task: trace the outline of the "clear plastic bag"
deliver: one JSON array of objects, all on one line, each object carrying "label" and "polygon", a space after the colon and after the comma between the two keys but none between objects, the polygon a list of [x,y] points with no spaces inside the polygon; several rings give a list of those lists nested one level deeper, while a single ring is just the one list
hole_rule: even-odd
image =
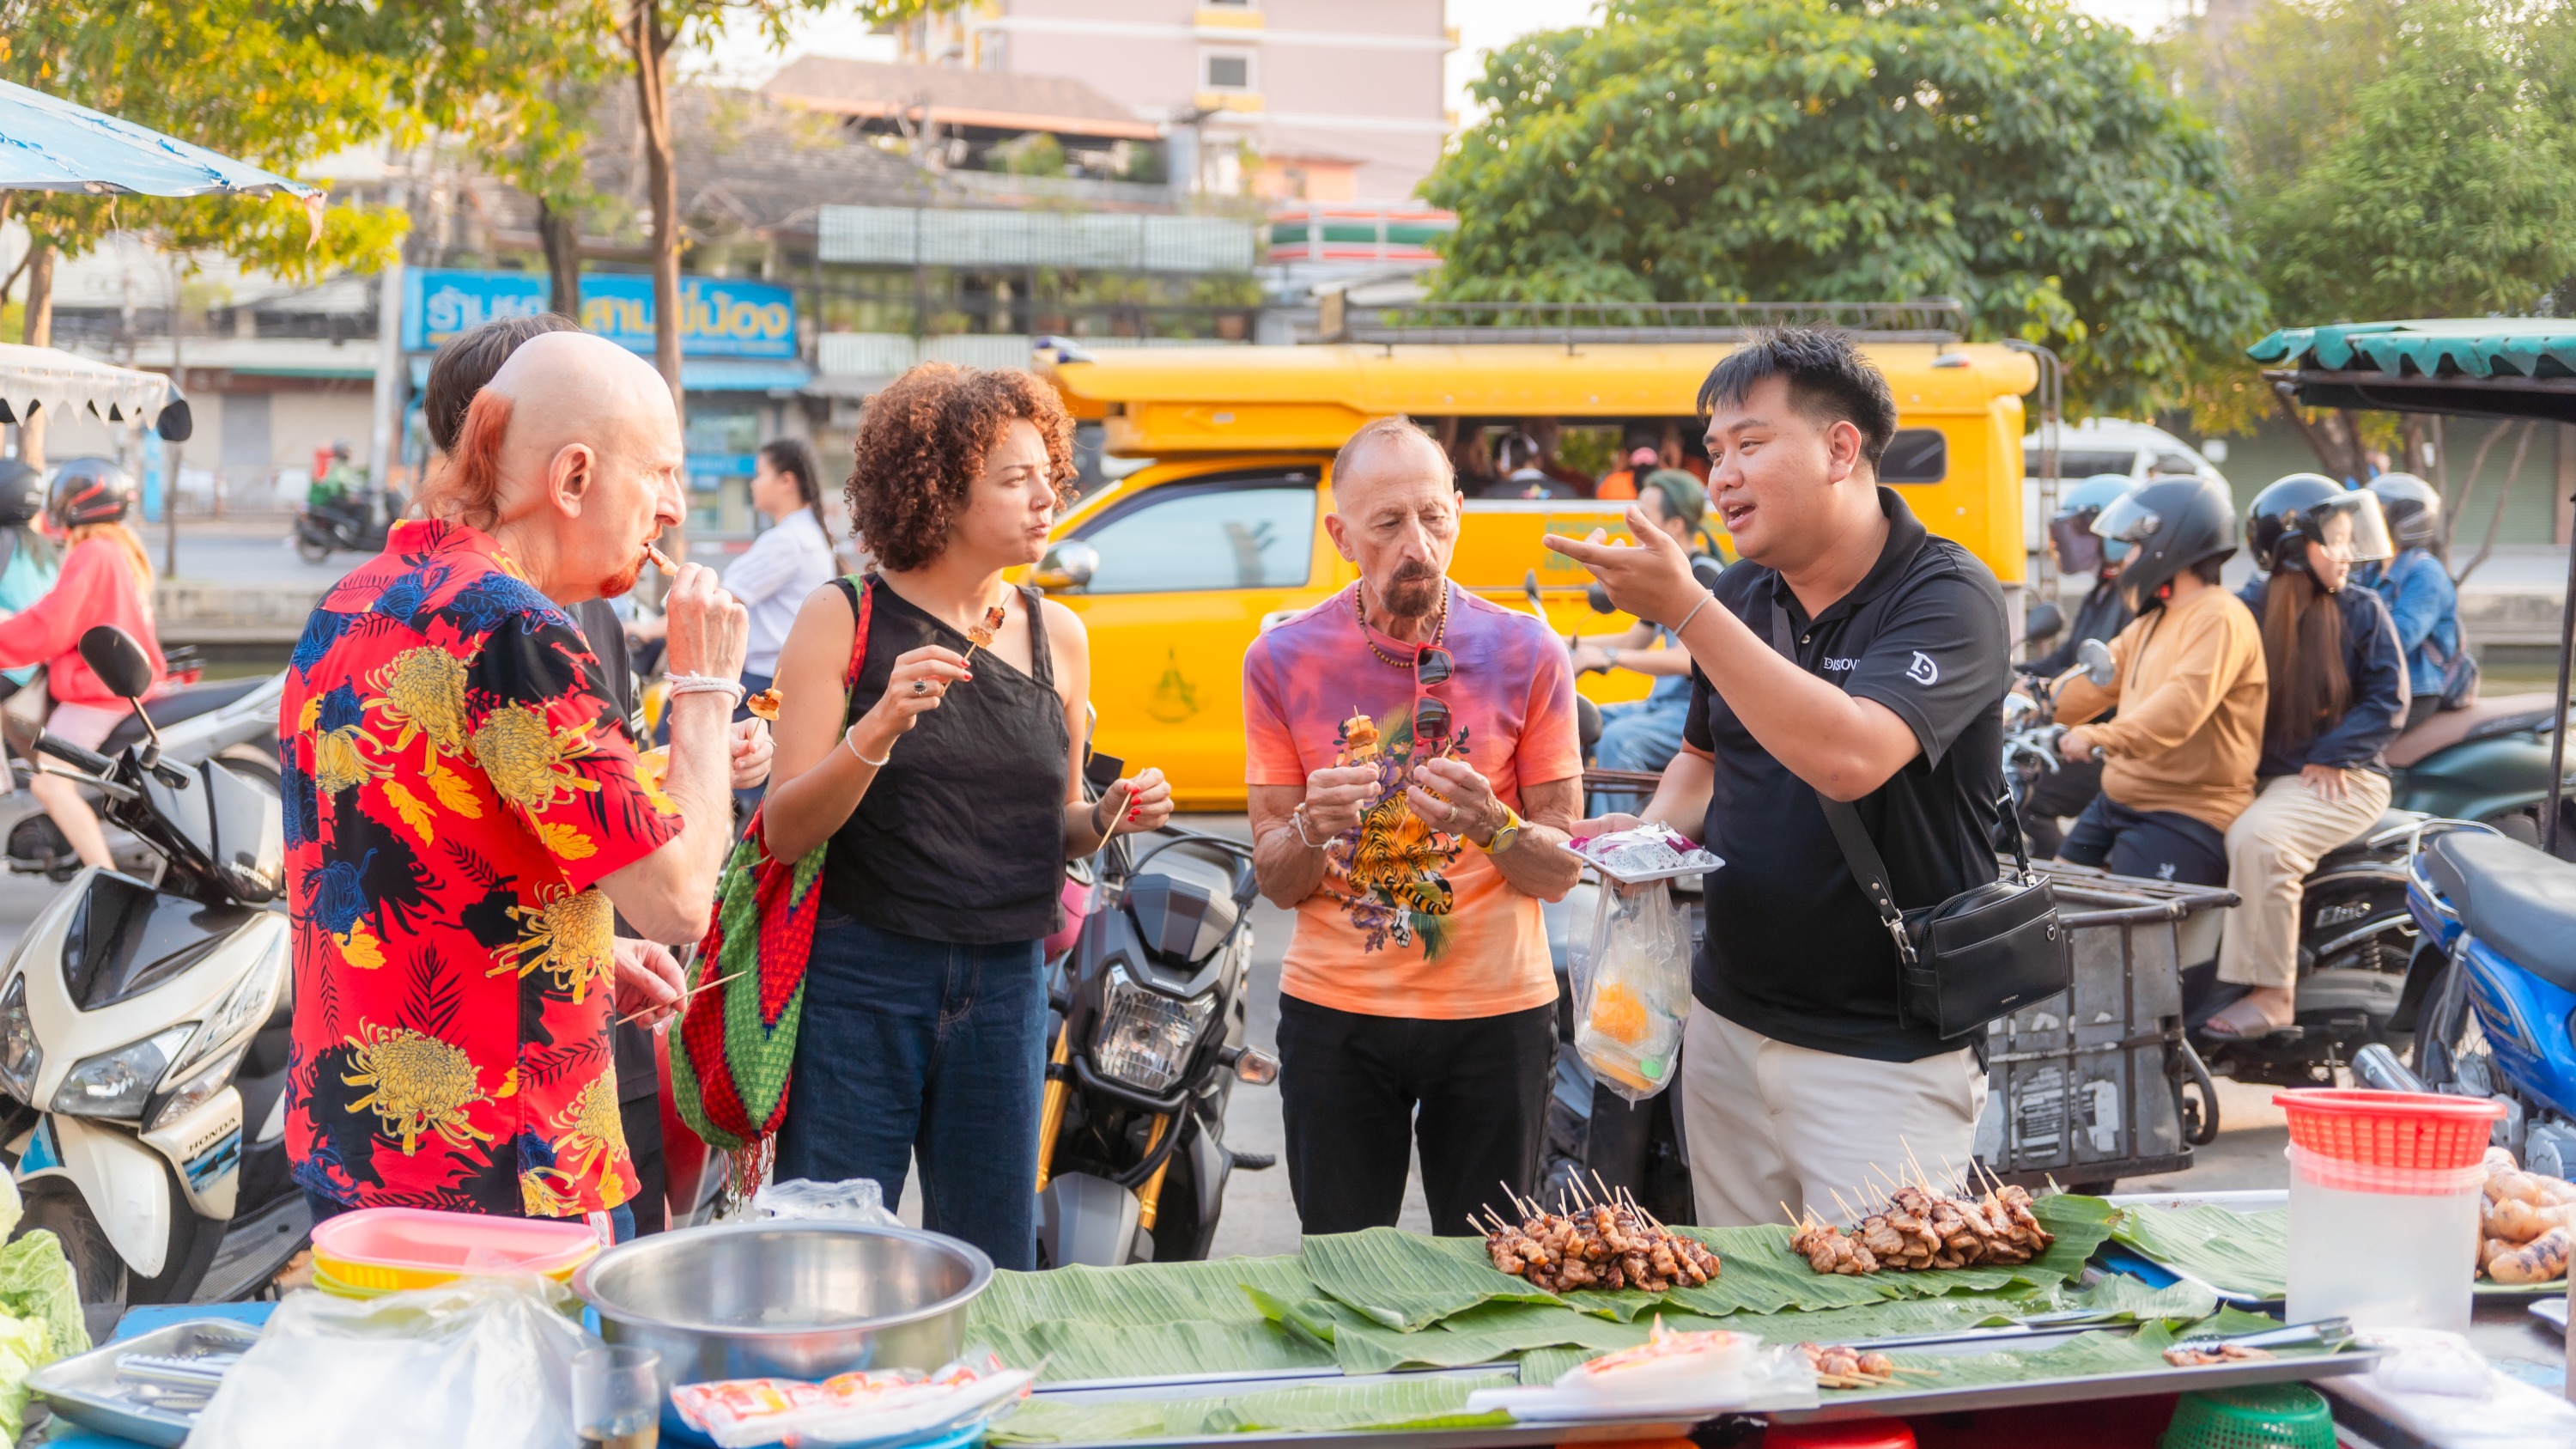
[{"label": "clear plastic bag", "polygon": [[576,1439],[570,1406],[572,1359],[591,1340],[565,1311],[578,1305],[566,1286],[536,1277],[460,1279],[442,1286],[350,1301],[308,1289],[289,1294],[201,1413],[188,1441],[198,1449],[424,1449],[563,1449]]},{"label": "clear plastic bag", "polygon": [[1581,1058],[1600,1080],[1631,1102],[1647,1100],[1665,1090],[1675,1075],[1684,1022],[1690,1006],[1690,945],[1687,921],[1664,880],[1626,890],[1605,884],[1599,891],[1590,936],[1576,942],[1568,963],[1576,1009],[1574,1043]]},{"label": "clear plastic bag", "polygon": [[899,1226],[899,1218],[885,1207],[879,1182],[861,1177],[829,1184],[800,1179],[765,1184],[752,1196],[751,1219],[816,1219],[852,1222],[885,1227]]}]

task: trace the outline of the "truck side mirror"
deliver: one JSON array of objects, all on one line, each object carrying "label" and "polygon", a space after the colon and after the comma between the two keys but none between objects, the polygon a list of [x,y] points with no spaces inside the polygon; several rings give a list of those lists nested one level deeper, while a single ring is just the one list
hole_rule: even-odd
[{"label": "truck side mirror", "polygon": [[1040,589],[1049,592],[1078,591],[1088,586],[1099,565],[1099,554],[1094,546],[1077,538],[1058,543],[1050,549],[1032,572],[1031,581]]}]

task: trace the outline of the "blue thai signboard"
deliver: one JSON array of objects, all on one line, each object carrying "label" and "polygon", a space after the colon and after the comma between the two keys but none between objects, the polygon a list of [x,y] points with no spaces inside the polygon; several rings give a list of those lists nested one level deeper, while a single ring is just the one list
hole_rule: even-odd
[{"label": "blue thai signboard", "polygon": [[[793,359],[798,355],[794,295],[788,288],[755,282],[697,276],[681,277],[679,338],[684,356]],[[415,268],[405,273],[404,348],[415,351],[430,349],[486,321],[547,311],[547,279],[543,273]],[[651,277],[590,272],[581,278],[583,328],[635,351],[650,354],[655,343]]]}]

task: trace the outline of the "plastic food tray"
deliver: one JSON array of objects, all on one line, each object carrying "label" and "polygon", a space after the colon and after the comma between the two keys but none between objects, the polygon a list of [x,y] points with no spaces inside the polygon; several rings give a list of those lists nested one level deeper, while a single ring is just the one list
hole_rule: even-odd
[{"label": "plastic food tray", "polygon": [[118,1362],[133,1354],[189,1358],[246,1351],[259,1337],[259,1328],[230,1319],[210,1318],[182,1322],[102,1346],[37,1370],[28,1380],[29,1388],[59,1415],[89,1429],[155,1446],[180,1446],[195,1423],[195,1412],[179,1413],[152,1407],[136,1399],[118,1379]]},{"label": "plastic food tray", "polygon": [[350,1290],[399,1290],[432,1287],[472,1273],[533,1273],[563,1280],[601,1249],[597,1236],[586,1225],[400,1208],[372,1208],[344,1214],[315,1225],[311,1236],[317,1267]]}]

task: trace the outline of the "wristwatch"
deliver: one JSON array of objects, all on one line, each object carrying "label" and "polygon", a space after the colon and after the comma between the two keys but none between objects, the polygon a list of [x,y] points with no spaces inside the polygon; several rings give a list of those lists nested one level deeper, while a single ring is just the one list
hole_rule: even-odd
[{"label": "wristwatch", "polygon": [[1481,847],[1488,856],[1496,855],[1510,848],[1524,829],[1527,823],[1507,805],[1504,807],[1505,823],[1495,828],[1487,842]]},{"label": "wristwatch", "polygon": [[1618,659],[1619,651],[1616,646],[1605,646],[1604,653],[1607,669],[1614,669],[1618,668]]}]

